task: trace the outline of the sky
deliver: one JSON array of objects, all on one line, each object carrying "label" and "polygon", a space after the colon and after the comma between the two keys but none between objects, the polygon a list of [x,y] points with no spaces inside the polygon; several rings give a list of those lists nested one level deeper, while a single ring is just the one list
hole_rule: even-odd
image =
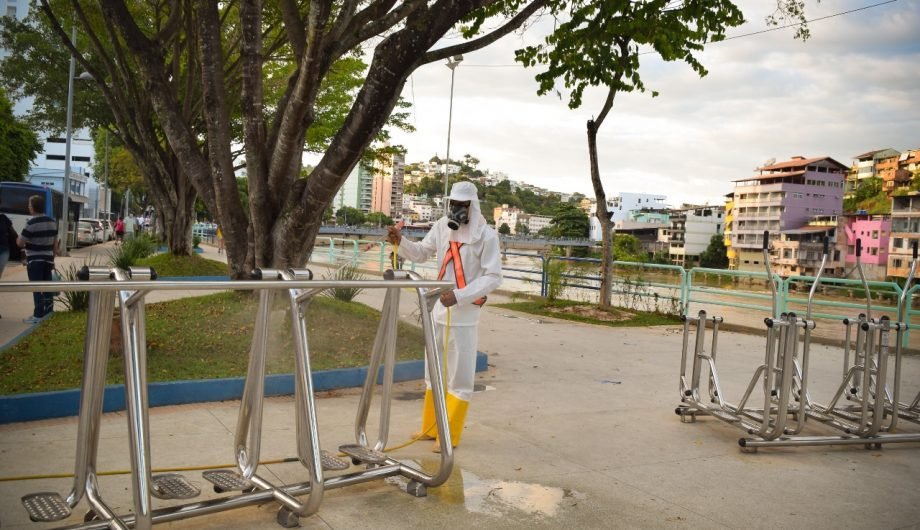
[{"label": "sky", "polygon": [[[811,38],[805,42],[793,38],[794,27],[710,44],[698,57],[710,73],[701,79],[683,62],[666,63],[654,54],[642,55],[640,72],[647,88],[661,93],[655,99],[649,94],[620,94],[598,134],[600,172],[607,197],[623,192],[666,194],[668,204],[721,204],[737,179],[751,177],[768,159],[783,161],[797,155],[808,157],[830,156],[849,167],[855,155],[887,146],[901,151],[920,147],[920,0],[896,0],[881,6],[810,23]],[[592,198],[585,123],[601,110],[606,90],[587,90],[582,107],[569,110],[567,94],[537,96],[536,70],[514,65],[513,50],[542,40],[546,24],[536,24],[527,31],[510,35],[490,47],[467,55],[455,72],[450,154],[452,160],[469,153],[480,160],[480,169],[506,172],[509,178],[561,192],[580,192]],[[402,96],[414,106],[409,120],[417,128],[414,133],[393,132],[393,142],[407,147],[406,162],[428,161],[433,155],[446,156],[451,73],[444,62],[421,66],[407,83]],[[769,29],[764,21],[772,0],[738,1],[748,22],[727,32],[729,37]],[[807,17],[811,20],[879,3],[886,0],[807,0]],[[445,38],[444,45],[460,42]]]}]

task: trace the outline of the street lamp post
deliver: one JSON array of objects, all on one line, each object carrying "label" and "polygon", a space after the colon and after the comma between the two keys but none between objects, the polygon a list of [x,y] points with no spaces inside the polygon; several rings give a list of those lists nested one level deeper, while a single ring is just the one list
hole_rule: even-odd
[{"label": "street lamp post", "polygon": [[[62,219],[59,224],[59,231],[58,240],[61,247],[60,252],[62,256],[69,256],[67,246],[69,217],[70,187],[71,154],[72,134],[72,122],[73,100],[76,61],[75,56],[71,54],[69,66],[67,99],[66,104],[65,147],[65,158],[63,182],[63,200]],[[77,30],[75,24],[72,30],[71,42],[76,45]]]},{"label": "street lamp post", "polygon": [[[84,72],[75,78],[76,60],[75,56],[71,53],[68,75],[68,89],[66,107],[65,140],[65,159],[63,181],[63,203],[62,214],[63,220],[59,223],[58,236],[60,246],[60,255],[69,256],[67,242],[69,230],[70,190],[71,156],[73,129],[72,125],[73,107],[73,100],[75,85],[74,80],[88,80],[93,78],[88,72]],[[75,25],[72,30],[71,42],[76,46],[77,31]],[[76,236],[77,224],[75,219],[74,232],[74,239]]]},{"label": "street lamp post", "polygon": [[449,106],[449,115],[447,141],[446,160],[444,175],[444,192],[442,200],[442,206],[445,216],[447,213],[447,199],[449,191],[448,188],[449,173],[450,157],[450,143],[452,119],[452,107],[454,88],[454,79],[455,69],[463,59],[463,56],[458,54],[449,59],[446,66],[451,70],[451,84]]}]

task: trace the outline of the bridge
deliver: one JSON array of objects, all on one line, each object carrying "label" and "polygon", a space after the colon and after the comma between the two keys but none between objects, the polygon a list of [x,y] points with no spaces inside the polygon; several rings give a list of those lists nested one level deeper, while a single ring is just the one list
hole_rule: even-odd
[{"label": "bridge", "polygon": [[[552,246],[569,247],[588,247],[596,246],[596,242],[589,239],[571,238],[548,238],[536,236],[520,235],[499,235],[501,245],[503,250],[549,250]],[[386,228],[380,228],[361,226],[321,226],[319,232],[320,236],[354,239],[384,239],[387,232]],[[402,234],[415,239],[421,239],[427,234],[427,230],[404,228]]]}]

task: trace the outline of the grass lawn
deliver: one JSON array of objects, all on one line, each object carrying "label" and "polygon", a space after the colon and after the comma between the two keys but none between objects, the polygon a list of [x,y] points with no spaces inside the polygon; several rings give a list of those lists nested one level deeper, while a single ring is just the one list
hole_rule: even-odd
[{"label": "grass lawn", "polygon": [[580,322],[584,323],[617,327],[630,327],[679,324],[682,320],[675,315],[610,308],[609,310],[601,310],[595,305],[563,300],[550,301],[538,298],[529,300],[502,304],[495,304],[495,306],[532,314]]},{"label": "grass lawn", "polygon": [[[148,378],[150,382],[245,376],[258,299],[246,293],[228,292],[146,305]],[[82,377],[86,312],[57,312],[14,346],[0,353],[0,395],[78,388]],[[308,326],[311,366],[314,371],[367,365],[379,320],[379,312],[356,302],[344,302],[326,297],[318,297],[309,305]],[[279,292],[272,307],[267,373],[290,373],[293,368],[293,346],[287,298]],[[424,339],[420,327],[399,323],[397,347],[397,360],[422,359],[424,350]],[[112,350],[109,358],[107,384],[123,383],[123,361],[121,350]]]},{"label": "grass lawn", "polygon": [[190,256],[176,256],[168,252],[164,252],[137,261],[137,266],[150,266],[156,271],[159,277],[174,276],[228,276],[228,268],[227,264],[217,261],[204,258],[194,253]]}]

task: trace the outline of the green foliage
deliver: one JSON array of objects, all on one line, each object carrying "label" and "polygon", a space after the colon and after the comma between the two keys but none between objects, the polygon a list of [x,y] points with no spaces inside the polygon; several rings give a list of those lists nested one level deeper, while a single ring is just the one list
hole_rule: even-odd
[{"label": "green foliage", "polygon": [[614,260],[618,261],[637,262],[644,262],[648,261],[647,254],[638,238],[630,234],[615,234],[614,239],[613,254]]},{"label": "green foliage", "polygon": [[[358,268],[350,264],[344,264],[338,268],[330,275],[324,276],[324,279],[329,279],[337,281],[354,281],[363,280],[366,278],[359,272]],[[351,302],[364,290],[360,288],[348,287],[337,287],[323,291],[323,295],[345,302]]]},{"label": "green foliage", "polygon": [[555,211],[548,230],[548,236],[556,238],[588,238],[590,224],[587,214],[576,206],[570,203],[557,203]]},{"label": "green foliage", "polygon": [[227,276],[229,272],[227,264],[217,261],[204,258],[195,253],[187,256],[178,256],[168,252],[163,252],[137,260],[136,265],[141,266],[148,266],[153,268],[160,277],[180,276],[184,277],[205,276]]},{"label": "green foliage", "polygon": [[[36,5],[27,19],[19,21],[14,17],[0,17],[0,47],[8,50],[4,60],[0,62],[0,84],[15,102],[27,96],[33,98],[32,107],[25,119],[31,128],[46,131],[54,134],[63,132],[66,122],[66,103],[70,55],[43,16],[35,16]],[[72,119],[74,129],[89,127],[94,130],[100,124],[113,123],[111,112],[100,91],[90,87],[88,81],[79,80],[75,82]],[[78,32],[78,48],[87,49],[89,45],[82,33]]]},{"label": "green foliage", "polygon": [[650,48],[665,61],[683,60],[701,77],[708,73],[694,54],[700,52],[707,43],[725,39],[725,29],[740,25],[744,20],[741,10],[730,0],[689,0],[671,9],[666,1],[635,2],[630,0],[559,0],[550,2],[549,10],[563,20],[541,45],[529,46],[516,51],[516,60],[528,67],[542,65],[547,68],[536,76],[541,96],[555,90],[560,81],[570,91],[568,105],[573,109],[581,106],[584,89],[591,86],[603,86],[618,92],[645,92],[646,88],[640,76],[640,48]]},{"label": "green foliage", "polygon": [[[493,186],[481,184],[478,180],[485,175],[482,171],[477,169],[474,164],[478,164],[479,160],[468,153],[463,160],[451,160],[451,164],[457,164],[461,167],[457,173],[450,176],[449,186],[456,182],[467,180],[472,181],[476,184],[480,198],[481,209],[487,219],[491,218],[490,214],[495,208],[506,204],[510,207],[518,208],[531,214],[551,216],[560,201],[560,196],[556,194],[539,195],[528,189],[512,190],[510,181],[502,181]],[[439,197],[443,195],[444,186],[443,175],[432,177],[424,177],[417,183],[405,186],[405,193],[435,197]],[[407,166],[406,171],[410,171],[411,167]],[[438,161],[437,157],[433,157],[433,161]]]},{"label": "green foliage", "polygon": [[395,223],[392,218],[380,212],[370,212],[365,217],[364,224],[382,227],[387,226],[391,226]]},{"label": "green foliage", "polygon": [[41,145],[35,133],[24,123],[15,118],[11,104],[4,90],[0,87],[0,140],[0,181],[24,181],[29,169],[30,164],[41,149]]},{"label": "green foliage", "polygon": [[864,210],[869,214],[885,214],[890,213],[891,205],[890,200],[883,190],[883,183],[881,178],[875,177],[859,180],[856,189],[852,195],[844,200],[844,212],[849,213],[854,213],[860,210]]},{"label": "green foliage", "polygon": [[651,263],[658,264],[670,264],[671,262],[668,250],[659,250],[654,253],[651,260]]},{"label": "green foliage", "polygon": [[354,226],[363,225],[366,220],[366,216],[361,210],[351,207],[345,207],[338,209],[335,214],[338,225],[343,225]]},{"label": "green foliage", "polygon": [[132,238],[127,238],[119,245],[109,253],[111,266],[124,269],[137,265],[140,260],[152,255],[156,250],[156,242],[148,234],[139,234]]},{"label": "green foliage", "polygon": [[711,237],[708,247],[700,256],[700,266],[708,268],[728,268],[728,263],[727,250],[724,243],[724,236],[720,234],[716,234]]},{"label": "green foliage", "polygon": [[530,227],[525,224],[520,221],[516,223],[515,232],[516,234],[525,235],[529,234],[530,232]]},{"label": "green foliage", "polygon": [[500,227],[498,229],[498,233],[502,235],[508,235],[511,233],[511,229],[507,223],[502,223]]},{"label": "green foliage", "polygon": [[[69,311],[86,311],[89,303],[89,291],[62,291],[55,299],[63,305]],[[96,266],[94,258],[89,260],[84,260],[82,264],[78,266],[76,263],[72,262],[63,270],[63,281],[78,281],[78,272],[84,266]]]},{"label": "green foliage", "polygon": [[567,286],[565,282],[565,276],[568,267],[565,261],[559,260],[548,260],[546,264],[547,300],[554,301],[562,298]]},{"label": "green foliage", "polygon": [[192,242],[193,244],[193,248],[200,248],[200,244],[202,240],[201,236],[195,235],[194,234]]}]

